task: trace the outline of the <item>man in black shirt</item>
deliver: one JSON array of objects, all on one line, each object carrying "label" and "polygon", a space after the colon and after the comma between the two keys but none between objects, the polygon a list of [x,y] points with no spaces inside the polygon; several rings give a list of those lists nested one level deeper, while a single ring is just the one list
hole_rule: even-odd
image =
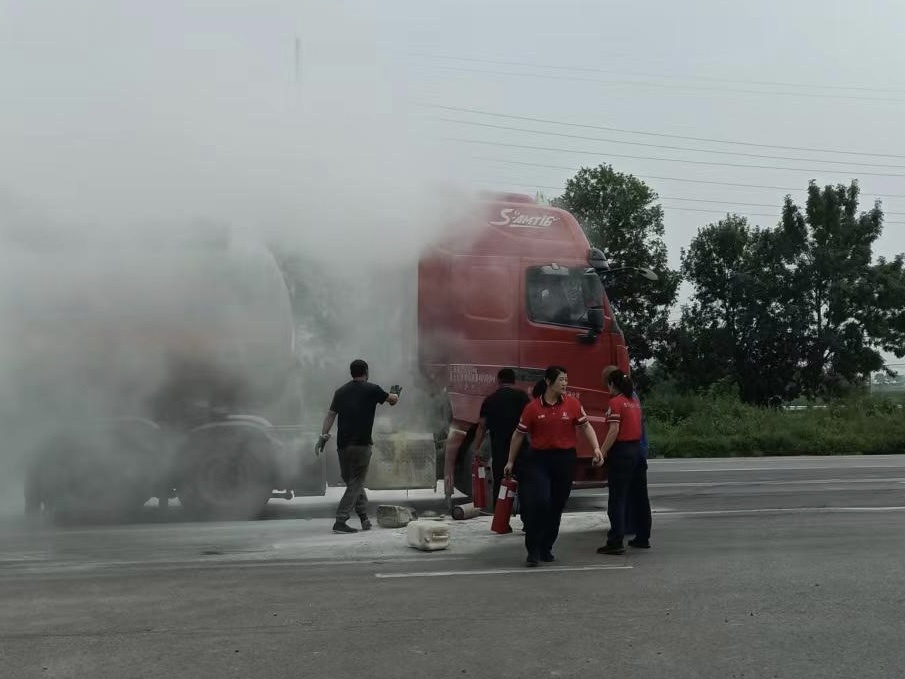
[{"label": "man in black shirt", "polygon": [[480,412],[480,417],[475,436],[473,449],[477,455],[483,442],[486,430],[490,431],[493,483],[493,502],[495,506],[499,493],[504,468],[508,460],[510,442],[524,408],[530,401],[529,395],[515,386],[515,372],[510,368],[502,368],[497,375],[498,389],[483,401]]},{"label": "man in black shirt", "polygon": [[321,435],[316,448],[318,455],[323,449],[334,421],[338,417],[337,447],[342,478],[347,487],[338,507],[333,531],[337,533],[354,533],[358,530],[347,524],[353,509],[360,518],[362,530],[370,530],[371,523],[367,516],[367,497],[364,486],[372,451],[372,432],[377,404],[388,403],[392,406],[397,404],[401,388],[395,385],[387,392],[377,385],[368,381],[368,364],[360,359],[355,359],[350,366],[352,380],[336,390],[324,421]]}]

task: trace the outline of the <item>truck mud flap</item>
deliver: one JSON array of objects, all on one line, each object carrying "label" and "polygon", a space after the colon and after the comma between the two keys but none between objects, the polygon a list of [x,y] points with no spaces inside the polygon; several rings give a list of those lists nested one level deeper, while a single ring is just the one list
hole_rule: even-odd
[{"label": "truck mud flap", "polygon": [[373,490],[436,489],[437,480],[437,446],[433,435],[429,433],[421,434],[402,433],[375,435],[370,464],[365,485],[367,489]]}]

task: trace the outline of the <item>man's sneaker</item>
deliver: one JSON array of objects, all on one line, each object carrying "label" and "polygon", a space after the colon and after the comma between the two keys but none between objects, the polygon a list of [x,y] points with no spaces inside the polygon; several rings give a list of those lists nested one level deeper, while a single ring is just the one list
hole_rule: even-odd
[{"label": "man's sneaker", "polygon": [[641,541],[637,539],[633,539],[628,542],[628,545],[631,547],[641,549],[650,549],[651,547],[649,541]]},{"label": "man's sneaker", "polygon": [[538,557],[534,555],[529,555],[526,560],[526,567],[538,567]]},{"label": "man's sneaker", "polygon": [[597,549],[597,554],[608,555],[621,555],[625,553],[625,547],[620,544],[608,544],[604,546]]},{"label": "man's sneaker", "polygon": [[336,521],[332,529],[334,533],[344,534],[348,534],[357,533],[358,530],[350,526],[344,521]]},{"label": "man's sneaker", "polygon": [[555,561],[555,557],[551,551],[547,551],[541,555],[540,560],[546,563],[551,563]]},{"label": "man's sneaker", "polygon": [[367,516],[360,516],[361,526],[361,531],[368,531],[372,529],[372,524]]}]

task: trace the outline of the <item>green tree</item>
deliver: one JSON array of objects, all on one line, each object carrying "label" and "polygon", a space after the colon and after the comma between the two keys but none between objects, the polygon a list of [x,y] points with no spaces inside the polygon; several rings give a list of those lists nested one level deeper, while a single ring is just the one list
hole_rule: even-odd
[{"label": "green tree", "polygon": [[592,168],[583,168],[567,182],[564,193],[552,202],[573,214],[582,226],[591,244],[604,252],[612,266],[647,267],[653,269],[660,278],[655,284],[631,275],[619,275],[608,283],[608,293],[625,335],[632,361],[632,369],[641,387],[645,385],[644,366],[664,345],[669,332],[669,311],[675,302],[680,279],[678,273],[668,268],[667,249],[664,240],[664,215],[656,193],[642,181],[631,175],[618,172],[607,164]]},{"label": "green tree", "polygon": [[905,356],[905,278],[903,257],[873,262],[873,245],[883,229],[879,204],[867,213],[858,213],[858,185],[818,188],[813,182],[809,185],[807,206],[803,213],[787,196],[779,225],[764,229],[749,227],[745,219],[733,215],[701,229],[682,257],[682,272],[694,287],[694,298],[683,309],[682,321],[672,330],[668,365],[681,385],[696,389],[726,378],[736,382],[744,401],[767,404],[773,397],[792,398],[802,393],[810,397],[836,395],[862,382],[865,376],[883,365],[879,349]]},{"label": "green tree", "polygon": [[882,233],[883,214],[879,202],[866,212],[858,212],[859,188],[857,183],[820,188],[812,181],[809,185],[804,213],[787,197],[779,230],[784,242],[782,248],[794,271],[794,286],[798,290],[800,303],[808,312],[808,329],[800,376],[803,389],[808,395],[836,395],[849,386],[862,383],[867,374],[882,367],[883,361],[879,349],[892,350],[903,356],[902,316],[904,312],[901,257],[891,262],[873,262],[873,246]]},{"label": "green tree", "polygon": [[802,315],[790,291],[781,256],[782,241],[772,231],[750,227],[744,217],[729,214],[723,220],[700,229],[687,250],[682,251],[682,273],[695,289],[690,304],[683,305],[681,321],[672,331],[668,350],[664,357],[680,385],[686,388],[699,389],[727,380],[735,383],[742,398],[748,402],[767,403],[776,397],[789,398],[798,394],[794,374],[798,358]]}]

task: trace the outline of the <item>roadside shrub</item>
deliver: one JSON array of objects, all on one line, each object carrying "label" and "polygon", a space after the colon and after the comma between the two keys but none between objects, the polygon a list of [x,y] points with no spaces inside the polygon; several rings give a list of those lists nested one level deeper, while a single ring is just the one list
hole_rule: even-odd
[{"label": "roadside shrub", "polygon": [[654,395],[644,401],[644,407],[652,454],[661,457],[710,457],[790,455],[884,454],[905,452],[905,412],[899,403],[888,399],[864,397],[853,398],[799,410],[763,408],[747,405],[730,396],[711,395],[658,397]]}]

